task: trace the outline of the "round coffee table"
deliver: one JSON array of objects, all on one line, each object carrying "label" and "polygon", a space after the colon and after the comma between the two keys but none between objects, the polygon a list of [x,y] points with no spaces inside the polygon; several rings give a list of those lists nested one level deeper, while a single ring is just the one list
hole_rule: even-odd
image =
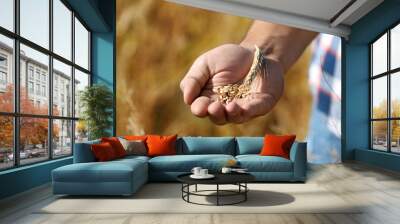
[{"label": "round coffee table", "polygon": [[[225,174],[219,173],[213,174],[215,177],[211,179],[194,179],[190,177],[191,173],[188,174],[183,174],[178,176],[176,179],[182,183],[181,192],[182,190],[182,199],[189,203],[201,205],[215,205],[219,206],[228,205],[232,205],[244,202],[247,200],[247,193],[249,190],[246,184],[255,180],[255,178],[253,175],[246,173],[233,173]],[[197,203],[190,200],[190,196],[216,197],[216,204],[209,204]],[[221,197],[231,197],[234,196],[240,196],[239,200],[229,203],[221,203]],[[198,190],[197,185],[215,185],[217,189],[213,190]],[[220,189],[220,185],[234,185],[238,186],[238,190],[228,190]],[[194,191],[190,191],[190,186],[194,186],[192,185],[196,186]],[[214,192],[216,194],[205,194],[210,192]]]}]

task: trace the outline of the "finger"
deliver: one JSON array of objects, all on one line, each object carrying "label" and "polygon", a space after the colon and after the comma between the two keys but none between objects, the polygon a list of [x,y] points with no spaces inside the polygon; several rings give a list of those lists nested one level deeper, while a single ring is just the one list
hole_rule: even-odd
[{"label": "finger", "polygon": [[191,107],[191,112],[196,116],[200,117],[204,117],[208,115],[208,106],[210,105],[211,101],[209,97],[204,96],[200,96],[194,100],[190,107]]},{"label": "finger", "polygon": [[211,121],[218,125],[222,125],[226,123],[225,112],[224,106],[218,101],[214,101],[216,102],[211,103],[208,108],[208,113]]},{"label": "finger", "polygon": [[242,111],[243,122],[247,121],[255,117],[261,116],[266,114],[271,111],[274,106],[276,103],[275,99],[271,95],[265,94],[255,94],[251,96],[250,97],[238,100],[237,99],[237,104],[241,107]]},{"label": "finger", "polygon": [[210,74],[206,60],[204,56],[200,56],[193,64],[183,79],[180,84],[180,87],[183,93],[184,102],[189,105],[192,104],[196,97],[198,97],[203,87],[204,87],[208,80],[210,76]]},{"label": "finger", "polygon": [[242,108],[234,101],[229,103],[225,106],[226,115],[227,119],[228,122],[237,123],[242,123],[244,119],[243,120],[242,112]]}]

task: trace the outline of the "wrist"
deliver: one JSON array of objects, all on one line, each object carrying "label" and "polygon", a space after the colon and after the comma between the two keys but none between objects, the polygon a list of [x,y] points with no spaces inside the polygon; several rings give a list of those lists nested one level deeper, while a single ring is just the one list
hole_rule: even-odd
[{"label": "wrist", "polygon": [[280,67],[279,69],[283,71],[283,73],[285,72],[287,68],[284,65],[284,60],[280,55],[276,53],[272,47],[263,45],[258,45],[248,41],[244,40],[239,45],[242,47],[247,49],[253,53],[256,51],[255,44],[261,51],[265,59],[275,62],[273,63]]}]

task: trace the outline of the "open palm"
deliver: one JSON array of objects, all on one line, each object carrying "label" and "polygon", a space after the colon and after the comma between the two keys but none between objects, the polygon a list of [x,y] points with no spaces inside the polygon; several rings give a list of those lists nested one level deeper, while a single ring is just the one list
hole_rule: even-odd
[{"label": "open palm", "polygon": [[272,109],[282,94],[283,88],[283,72],[279,63],[271,59],[267,59],[265,73],[258,75],[252,83],[250,93],[246,98],[236,99],[226,104],[218,101],[218,96],[213,90],[213,88],[230,84],[241,83],[246,76],[252,64],[254,55],[253,49],[246,48],[239,45],[231,44],[226,44],[213,49],[198,57],[180,84],[185,103],[189,105],[193,114],[199,117],[204,117],[208,116],[214,123],[222,125],[230,122],[235,123],[243,123],[255,117],[264,115]]}]

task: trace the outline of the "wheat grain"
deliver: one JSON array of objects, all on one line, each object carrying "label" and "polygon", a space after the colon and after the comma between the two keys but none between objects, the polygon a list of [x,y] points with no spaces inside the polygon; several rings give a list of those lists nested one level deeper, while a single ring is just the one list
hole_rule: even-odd
[{"label": "wheat grain", "polygon": [[250,95],[251,86],[257,75],[263,75],[265,71],[265,59],[262,54],[259,48],[255,46],[256,52],[255,50],[253,61],[249,71],[244,79],[240,83],[230,84],[222,86],[214,87],[212,91],[218,95],[218,100],[223,103],[226,104],[236,99],[241,99],[245,98]]}]

